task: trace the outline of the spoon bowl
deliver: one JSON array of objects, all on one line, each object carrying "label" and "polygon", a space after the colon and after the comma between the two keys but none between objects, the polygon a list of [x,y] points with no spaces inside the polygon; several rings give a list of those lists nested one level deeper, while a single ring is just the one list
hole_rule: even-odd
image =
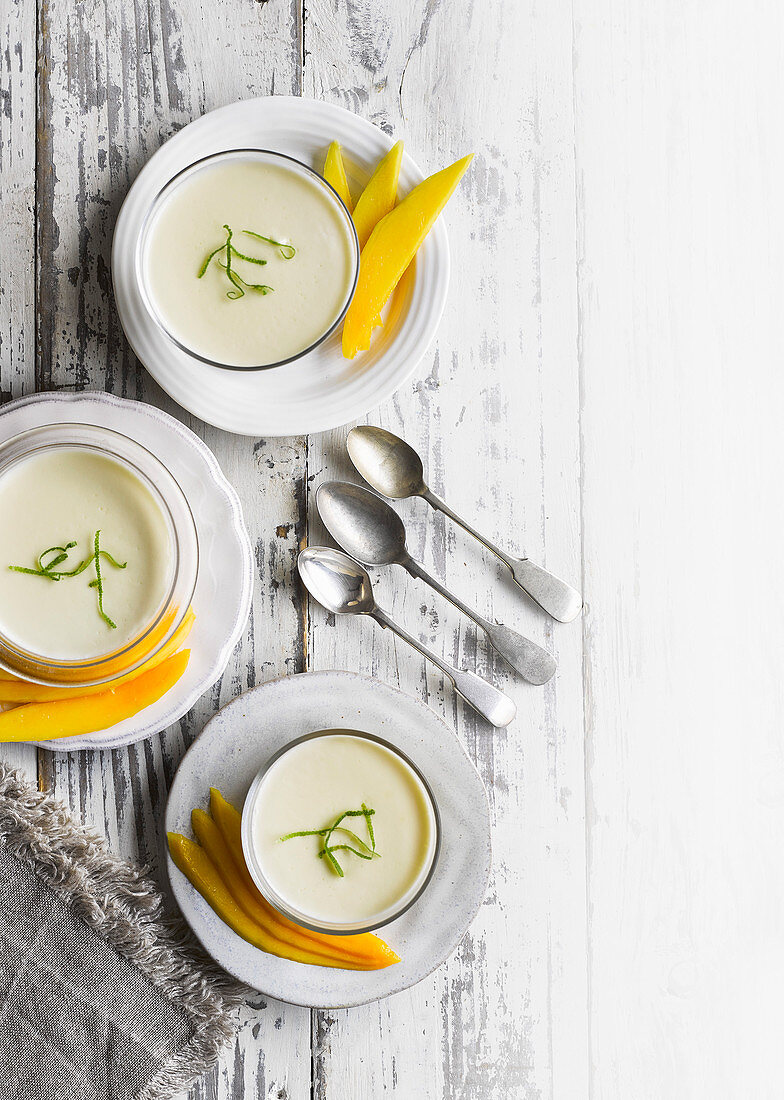
[{"label": "spoon bowl", "polygon": [[355,467],[361,475],[376,491],[389,498],[401,499],[424,494],[427,490],[421,458],[412,447],[403,440],[382,428],[367,425],[355,427],[349,434],[346,443],[349,455]]},{"label": "spoon bowl", "polygon": [[327,482],[319,486],[316,497],[318,511],[329,532],[350,556],[365,564],[377,566],[403,563],[407,557],[405,528],[399,516],[385,501],[363,487],[343,482]]},{"label": "spoon bowl", "polygon": [[371,614],[376,608],[370,579],[365,569],[339,551],[326,548],[308,547],[299,554],[297,565],[302,581],[317,601],[329,611],[336,614]]}]

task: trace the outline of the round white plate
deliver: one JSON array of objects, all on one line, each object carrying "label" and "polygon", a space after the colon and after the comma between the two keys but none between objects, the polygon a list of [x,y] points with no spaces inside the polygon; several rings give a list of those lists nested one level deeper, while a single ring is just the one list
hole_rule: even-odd
[{"label": "round white plate", "polygon": [[192,650],[188,668],[180,681],[166,695],[134,717],[105,730],[84,737],[38,743],[43,747],[58,751],[94,748],[113,748],[131,744],[159,732],[180,719],[222,673],[248,619],[252,595],[253,557],[238,497],[222,473],[214,456],[202,441],[173,417],[147,404],[120,399],[105,393],[41,394],[16,400],[0,409],[0,442],[41,424],[76,422],[98,424],[130,436],[159,457],[180,484],[193,512],[199,540],[199,573],[192,603],[197,618],[186,645]]},{"label": "round white plate", "polygon": [[[129,191],[118,218],[113,239],[112,272],[115,296],[122,326],[136,354],[163,389],[191,413],[224,430],[252,436],[282,436],[320,432],[355,420],[391,396],[417,367],[435,333],[444,308],[449,278],[449,251],[445,226],[440,218],[417,255],[416,262],[396,293],[389,319],[382,329],[376,329],[370,349],[349,360],[342,358],[340,330],[311,353],[292,364],[261,371],[228,371],[200,362],[171,343],[151,320],[141,299],[133,261],[145,214],[159,190],[181,169],[207,154],[239,147],[266,148],[288,154],[321,171],[327,147],[333,139],[342,144],[352,191],[357,196],[378,160],[392,146],[392,140],[376,127],[342,108],[310,99],[277,96],[243,101],[208,113],[178,132],[148,162]],[[400,176],[400,195],[404,195],[424,177],[413,161],[404,153]]]},{"label": "round white plate", "polygon": [[356,729],[376,734],[401,749],[421,770],[432,787],[441,814],[442,846],[434,875],[422,896],[409,911],[377,932],[401,955],[401,962],[382,970],[362,972],[325,968],[287,961],[260,951],[236,935],[215,913],[168,858],[169,878],[180,908],[202,945],[225,970],[263,993],[291,1003],[318,1008],[350,1007],[376,1000],[412,986],[438,967],[456,948],[484,899],[491,867],[490,818],[487,796],[479,775],[452,731],[424,704],[379,681],[348,672],[331,671],[296,675],[269,682],[228,703],[208,724],[184,757],[173,782],[166,811],[166,830],[191,835],[190,817],[193,807],[208,807],[210,786],[215,786],[240,809],[255,774],[270,756],[293,739],[313,730],[332,728]]}]

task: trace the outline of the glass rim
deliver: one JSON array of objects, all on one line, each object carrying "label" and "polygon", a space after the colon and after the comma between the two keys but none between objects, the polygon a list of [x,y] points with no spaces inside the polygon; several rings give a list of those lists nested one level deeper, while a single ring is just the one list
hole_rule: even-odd
[{"label": "glass rim", "polygon": [[[421,770],[404,751],[384,738],[366,731],[346,728],[330,728],[309,732],[288,742],[273,754],[256,774],[247,793],[241,814],[241,837],[243,853],[250,874],[256,886],[270,905],[296,924],[313,931],[329,935],[355,935],[373,931],[389,924],[404,914],[420,899],[434,875],[441,849],[441,815],[432,787]],[[318,921],[285,901],[270,885],[263,873],[251,840],[251,823],[259,791],[267,774],[276,762],[290,750],[310,740],[335,735],[355,737],[378,744],[403,761],[424,789],[432,816],[433,830],[432,850],[429,854],[429,864],[413,895],[404,894],[401,903],[397,903],[367,920],[348,922]]]},{"label": "glass rim", "polygon": [[[185,354],[205,364],[222,370],[255,372],[273,369],[291,364],[312,352],[332,335],[344,319],[356,291],[360,265],[360,246],[353,218],[345,203],[332,185],[310,166],[290,155],[262,147],[240,147],[220,151],[198,158],[181,169],[159,189],[146,210],[138,236],[134,261],[137,285],[146,311],[166,338]],[[145,260],[149,230],[155,216],[165,201],[168,192],[175,190],[185,175],[204,166],[208,162],[240,154],[260,155],[292,164],[318,183],[338,206],[348,228],[354,262],[351,284],[340,312],[326,330],[307,347],[286,358],[269,363],[243,365],[226,363],[201,354],[185,344],[171,332],[155,307],[153,295],[148,291]]]},{"label": "glass rim", "polygon": [[[23,679],[59,687],[85,687],[110,682],[135,670],[162,648],[184,621],[196,587],[199,548],[195,520],[188,500],[179,482],[164,463],[151,451],[132,437],[101,425],[74,421],[39,425],[16,434],[0,444],[0,478],[22,460],[47,450],[68,448],[102,453],[126,468],[150,490],[167,521],[172,538],[173,564],[170,582],[157,614],[143,632],[135,636],[122,648],[93,658],[83,658],[71,661],[43,656],[21,647],[7,637],[0,624],[0,668],[8,663],[3,650],[45,671],[75,673],[97,673],[79,681],[44,681],[25,672]],[[53,430],[85,429],[121,439],[143,453],[156,466],[164,470],[178,491],[190,519],[195,537],[196,567],[194,571],[194,581],[187,599],[182,601],[169,629],[162,636],[159,644],[126,667],[109,676],[102,675],[108,665],[117,661],[143,644],[160,625],[170,609],[181,574],[181,548],[176,523],[168,503],[154,482],[132,461],[98,442],[93,443],[73,442],[66,439],[29,447],[5,462],[1,458],[5,449],[29,436]],[[16,675],[21,675],[17,669],[7,668]]]}]

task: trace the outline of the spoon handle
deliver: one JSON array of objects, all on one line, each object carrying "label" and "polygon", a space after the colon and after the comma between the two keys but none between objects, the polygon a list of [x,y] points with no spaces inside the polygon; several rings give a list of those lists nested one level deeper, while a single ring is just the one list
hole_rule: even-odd
[{"label": "spoon handle", "polygon": [[421,564],[409,556],[403,565],[411,575],[422,580],[469,618],[485,633],[491,644],[513,669],[531,683],[541,685],[550,680],[558,667],[553,657],[544,649],[506,626],[489,622],[466,604],[427,572]]},{"label": "spoon handle", "polygon": [[396,623],[381,608],[377,607],[370,614],[383,627],[387,627],[435,665],[451,680],[456,690],[479,714],[496,727],[506,727],[516,716],[516,704],[503,693],[475,674],[469,671],[456,669],[444,661]]},{"label": "spoon handle", "polygon": [[454,511],[440,498],[427,488],[421,495],[434,508],[445,514],[499,558],[509,569],[516,583],[549,615],[560,622],[568,622],[577,617],[582,609],[582,598],[575,589],[546,570],[525,558],[514,558],[491,542]]}]

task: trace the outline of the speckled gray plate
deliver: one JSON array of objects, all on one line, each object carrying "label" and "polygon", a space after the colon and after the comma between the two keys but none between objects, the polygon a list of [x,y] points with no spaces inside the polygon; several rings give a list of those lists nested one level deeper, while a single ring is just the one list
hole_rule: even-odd
[{"label": "speckled gray plate", "polygon": [[434,876],[421,898],[408,912],[378,932],[401,955],[402,963],[371,973],[313,967],[276,958],[249,945],[226,926],[169,860],[169,877],[180,908],[205,949],[230,973],[263,993],[291,1003],[318,1008],[352,1007],[410,988],[440,965],[455,950],[483,900],[491,868],[489,804],[482,780],[453,732],[424,704],[379,681],[348,672],[332,671],[296,675],[269,682],[229,702],[207,725],[181,763],[172,786],[166,812],[166,830],[191,835],[190,813],[196,805],[207,809],[210,786],[215,786],[240,809],[253,777],[266,760],[289,741],[310,731],[328,728],[352,728],[374,733],[400,748],[421,769],[431,785],[442,816],[442,847]]}]

